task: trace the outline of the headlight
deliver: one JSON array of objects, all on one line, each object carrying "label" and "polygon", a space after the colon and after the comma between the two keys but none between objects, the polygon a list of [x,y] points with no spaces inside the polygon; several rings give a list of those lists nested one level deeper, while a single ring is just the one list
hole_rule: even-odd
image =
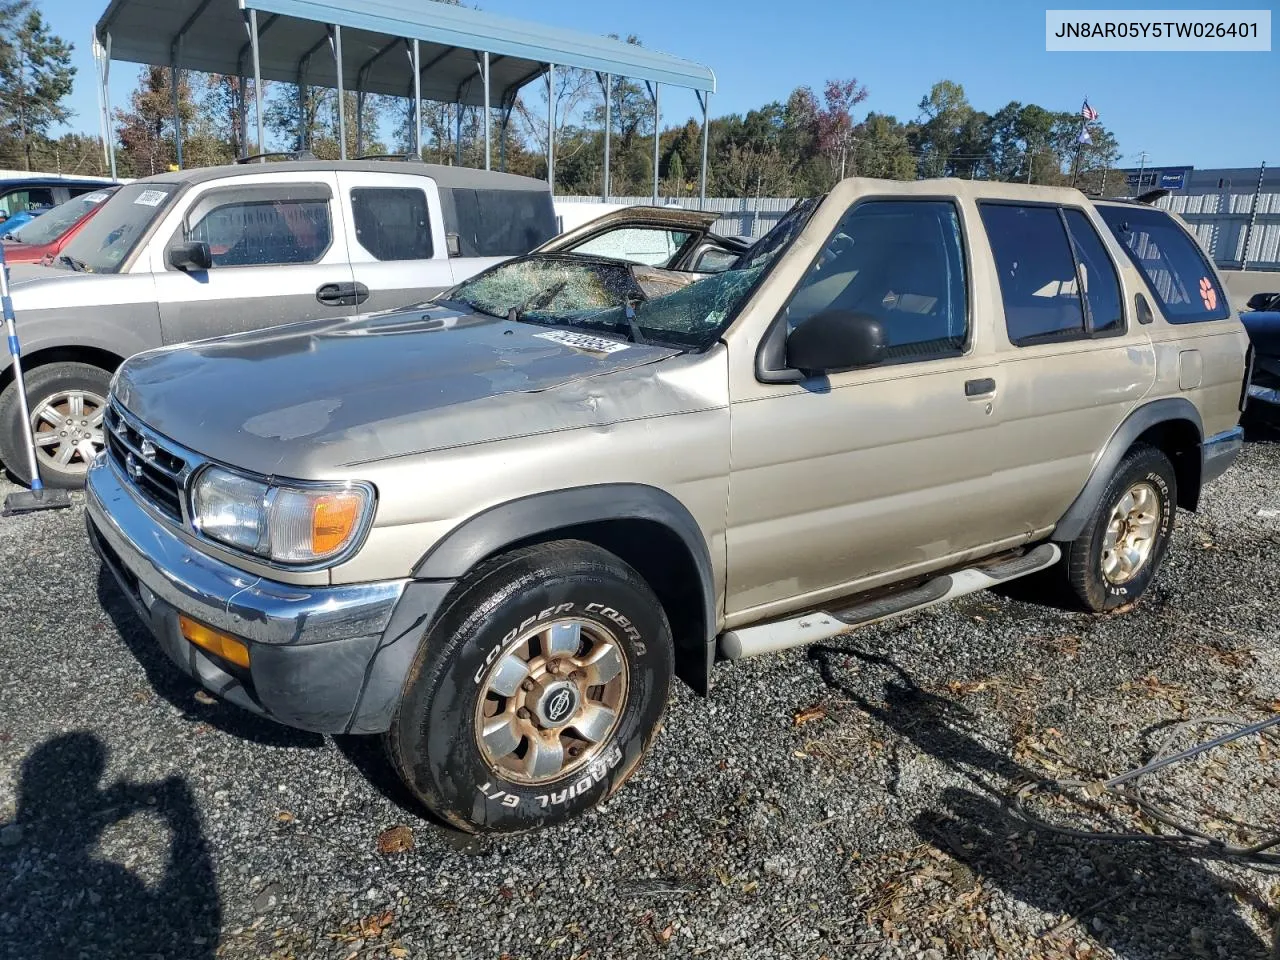
[{"label": "headlight", "polygon": [[363,484],[272,485],[211,466],[199,474],[192,490],[193,522],[204,535],[239,550],[285,564],[309,564],[335,557],[349,547],[365,528],[374,506],[371,488]]}]

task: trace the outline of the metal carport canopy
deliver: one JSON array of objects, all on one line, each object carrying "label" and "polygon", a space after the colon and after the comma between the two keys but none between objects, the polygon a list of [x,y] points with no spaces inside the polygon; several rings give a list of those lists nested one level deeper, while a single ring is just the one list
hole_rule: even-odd
[{"label": "metal carport canopy", "polygon": [[[557,65],[594,71],[605,93],[603,197],[610,193],[610,93],[614,75],[645,81],[654,109],[653,201],[658,202],[660,139],[660,87],[664,84],[692,89],[702,110],[703,126],[700,198],[706,195],[710,95],[716,91],[715,73],[706,66],[613,39],[517,20],[429,0],[366,0],[355,10],[332,0],[111,0],[93,32],[100,75],[103,132],[114,177],[114,139],[110,134],[109,63],[118,60],[168,67],[176,74],[181,69],[293,83],[301,90],[313,85],[410,98],[415,103],[417,152],[422,153],[421,99],[484,107],[485,167],[491,167],[489,115],[494,98],[503,110],[501,142],[505,143],[506,120],[521,87],[544,74],[550,91]],[[346,121],[343,97],[338,98],[340,156],[346,157]],[[261,84],[255,85],[259,147],[265,143]],[[183,165],[176,81],[174,85],[175,138],[178,166]],[[554,137],[547,137],[547,176],[554,192]],[[548,95],[548,129],[555,129],[555,98]],[[245,125],[242,99],[239,124]]]},{"label": "metal carport canopy", "polygon": [[324,0],[112,0],[97,25],[96,35],[105,46],[109,34],[112,60],[171,66],[176,54],[183,69],[242,76],[249,73],[251,50],[243,11],[258,10],[262,78],[297,83],[303,66],[307,84],[336,87],[337,79],[329,46],[329,24],[342,26],[344,89],[412,97],[412,74],[401,40],[420,40],[422,97],[482,107],[485,93],[476,58],[481,51],[490,53],[491,89],[495,103],[510,103],[520,87],[544,73],[549,63],[712,93],[717,88],[714,72],[706,66],[624,42],[425,0],[366,0],[357,7]]}]

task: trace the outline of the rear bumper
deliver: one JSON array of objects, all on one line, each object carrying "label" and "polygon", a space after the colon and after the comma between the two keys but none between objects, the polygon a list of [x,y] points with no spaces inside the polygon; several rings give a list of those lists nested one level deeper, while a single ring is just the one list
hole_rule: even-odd
[{"label": "rear bumper", "polygon": [[[376,733],[388,727],[419,640],[452,583],[443,581],[389,581],[341,586],[305,587],[267,580],[242,571],[195,548],[133,497],[108,459],[100,458],[89,469],[86,489],[89,540],[135,610],[173,662],[210,692],[245,709],[300,729],[324,733]],[[243,640],[250,650],[250,668],[239,668],[187,642],[178,625],[181,613]]]},{"label": "rear bumper", "polygon": [[1219,477],[1235,462],[1243,448],[1244,432],[1242,427],[1238,427],[1213,435],[1205,439],[1202,445],[1202,457],[1201,486]]}]

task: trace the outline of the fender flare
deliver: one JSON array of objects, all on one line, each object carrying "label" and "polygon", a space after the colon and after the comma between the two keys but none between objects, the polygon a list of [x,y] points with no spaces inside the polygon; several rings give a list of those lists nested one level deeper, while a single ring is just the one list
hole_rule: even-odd
[{"label": "fender flare", "polygon": [[463,522],[434,545],[420,560],[412,573],[416,579],[459,580],[484,559],[516,543],[579,525],[615,520],[642,520],[658,523],[674,534],[687,550],[697,569],[708,648],[713,647],[716,630],[716,598],[710,549],[694,517],[680,501],[665,491],[645,484],[611,483],[570,488],[535,494],[493,506]]},{"label": "fender flare", "polygon": [[1051,539],[1058,542],[1070,542],[1082,535],[1089,519],[1093,514],[1118,464],[1134,443],[1144,432],[1161,423],[1176,421],[1189,421],[1195,426],[1202,445],[1204,437],[1203,423],[1196,407],[1187,398],[1175,397],[1155,400],[1141,406],[1130,413],[1113,434],[1095,465],[1083,489],[1056,525]]}]

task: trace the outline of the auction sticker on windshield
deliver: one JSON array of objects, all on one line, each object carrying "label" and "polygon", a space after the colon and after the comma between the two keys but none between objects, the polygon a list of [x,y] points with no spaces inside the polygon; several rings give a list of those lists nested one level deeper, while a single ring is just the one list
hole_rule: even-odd
[{"label": "auction sticker on windshield", "polygon": [[110,194],[99,192],[87,194],[81,197],[82,200],[89,203],[96,204],[105,200]]},{"label": "auction sticker on windshield", "polygon": [[137,204],[151,206],[157,206],[165,200],[168,195],[167,192],[158,190],[145,190],[139,194],[133,203]]},{"label": "auction sticker on windshield", "polygon": [[628,349],[628,345],[614,340],[571,331],[550,331],[550,332],[535,334],[535,337],[561,343],[567,346],[592,352],[610,354]]}]

